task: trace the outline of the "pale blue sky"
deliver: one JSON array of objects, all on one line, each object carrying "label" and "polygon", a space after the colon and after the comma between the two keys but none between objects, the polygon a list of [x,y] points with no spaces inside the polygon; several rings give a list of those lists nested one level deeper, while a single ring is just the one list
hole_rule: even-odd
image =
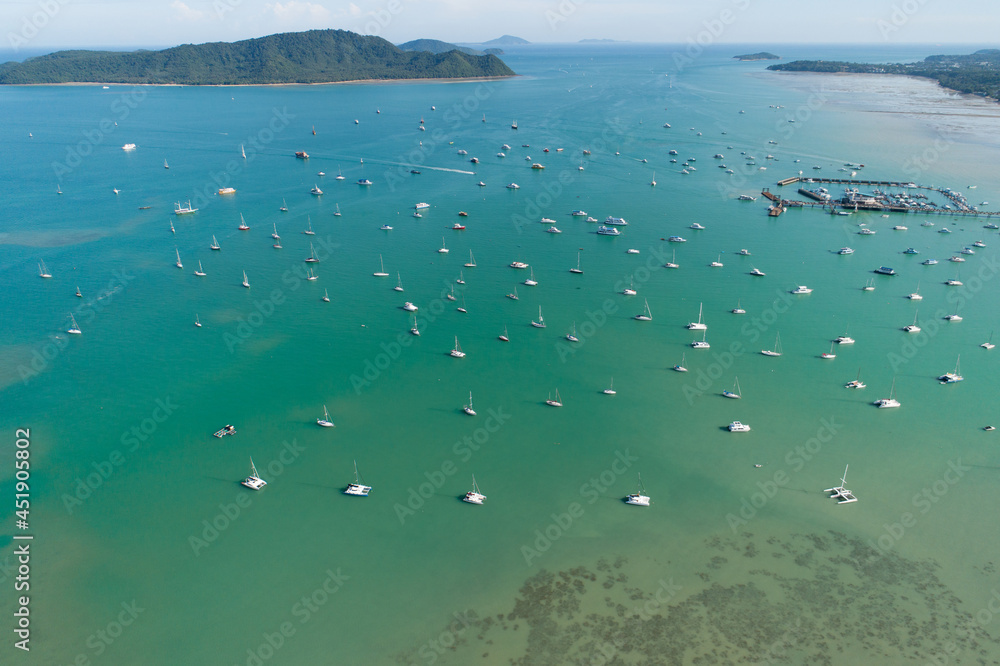
[{"label": "pale blue sky", "polygon": [[607,38],[645,42],[685,43],[691,40],[714,43],[875,43],[980,44],[995,41],[1000,8],[994,0],[844,0],[825,2],[798,0],[356,0],[8,0],[0,4],[0,23],[5,34],[0,48],[37,49],[104,46],[169,45],[245,39],[280,32],[325,28],[337,28],[381,36],[395,43],[423,37],[455,42],[480,42],[508,33],[536,42],[574,42],[586,38]]}]

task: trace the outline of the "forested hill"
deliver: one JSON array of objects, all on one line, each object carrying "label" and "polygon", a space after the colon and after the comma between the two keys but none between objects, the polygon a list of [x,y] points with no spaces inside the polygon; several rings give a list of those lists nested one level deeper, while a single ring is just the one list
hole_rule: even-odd
[{"label": "forested hill", "polygon": [[930,56],[919,62],[900,64],[875,64],[814,60],[802,60],[768,66],[768,70],[793,71],[862,73],[907,75],[934,79],[943,86],[962,93],[973,94],[1000,100],[1000,49],[985,49],[966,55],[938,55]]},{"label": "forested hill", "polygon": [[238,85],[293,83],[320,83],[360,80],[489,77],[511,76],[516,74],[494,55],[473,56],[456,51],[435,54],[423,51],[405,52],[384,39],[340,30],[315,30],[306,32],[278,34],[231,43],[222,42],[179,46],[159,51],[112,52],[75,50],[58,52],[18,62],[0,64],[0,84],[47,84],[81,82],[147,84]]}]

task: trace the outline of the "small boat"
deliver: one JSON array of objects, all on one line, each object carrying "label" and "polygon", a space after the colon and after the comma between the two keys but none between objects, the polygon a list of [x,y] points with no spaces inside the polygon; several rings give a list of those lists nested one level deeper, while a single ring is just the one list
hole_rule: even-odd
[{"label": "small boat", "polygon": [[728,428],[730,432],[748,432],[751,430],[750,426],[742,423],[738,421],[734,421],[729,424]]},{"label": "small boat", "polygon": [[212,244],[210,245],[210,249],[214,251],[218,251],[222,249],[221,248],[214,234],[213,237]]},{"label": "small boat", "polygon": [[420,332],[418,326],[416,317],[414,314],[413,322],[413,326],[410,330],[410,333],[415,336],[420,336]]},{"label": "small boat", "polygon": [[675,249],[672,253],[672,257],[671,261],[666,263],[663,267],[674,269],[678,269],[680,265],[676,263],[676,253]]},{"label": "small boat", "polygon": [[500,336],[499,334],[498,339],[505,342],[509,342],[509,339],[507,329],[505,325],[504,330],[504,331]]},{"label": "small boat", "polygon": [[311,225],[311,216],[307,216],[307,228],[302,233],[306,235],[315,235],[315,232],[312,230]]},{"label": "small boat", "polygon": [[227,424],[221,429],[212,434],[216,437],[219,438],[236,434],[236,430],[234,426]]},{"label": "small boat", "polygon": [[700,303],[699,310],[699,316],[697,322],[692,322],[687,324],[687,329],[692,330],[707,330],[707,325],[703,321],[703,303]]},{"label": "small boat", "polygon": [[879,408],[897,408],[902,404],[894,398],[894,389],[895,379],[893,379],[889,397],[877,400],[873,404]]},{"label": "small boat", "polygon": [[473,407],[472,392],[470,391],[469,399],[469,403],[463,406],[463,410],[466,414],[474,416],[477,415]]},{"label": "small boat", "polygon": [[[875,235],[877,231],[867,228],[863,228],[857,233],[860,235]],[[840,214],[842,213],[837,213]]]},{"label": "small boat", "polygon": [[318,177],[325,177],[325,172],[321,171],[320,170],[317,174]]},{"label": "small boat", "polygon": [[228,195],[235,194],[236,192],[235,188],[231,187],[225,187],[217,190],[217,195]]},{"label": "small boat", "polygon": [[276,229],[276,223],[273,223],[273,231],[271,235],[272,238],[276,240],[280,240],[280,237]]},{"label": "small boat", "polygon": [[367,497],[373,488],[367,485],[364,485],[358,471],[356,461],[354,461],[355,475],[355,482],[349,484],[344,491],[344,494]]},{"label": "small boat", "polygon": [[695,222],[691,224],[689,228],[693,229],[694,230],[704,230],[707,228],[697,222]]},{"label": "small boat", "polygon": [[955,370],[937,377],[938,380],[943,384],[947,384],[960,382],[964,380],[964,378],[961,374],[960,369],[960,355],[959,355]]},{"label": "small boat", "polygon": [[81,335],[82,333],[75,319],[74,314],[70,313],[71,324],[70,328],[65,331],[69,334]]},{"label": "small boat", "polygon": [[508,266],[516,269],[524,269],[530,267],[527,263],[519,261],[514,261]]},{"label": "small boat", "polygon": [[164,159],[164,169],[168,169],[170,168],[166,159]]},{"label": "small boat", "polygon": [[245,222],[245,220],[242,213],[240,215],[241,221],[238,227],[239,230],[244,231],[249,230],[250,228]]},{"label": "small boat", "polygon": [[181,215],[195,213],[198,209],[192,207],[191,202],[192,201],[188,201],[186,206],[181,206],[180,202],[175,202],[175,207],[174,211],[175,215]]},{"label": "small boat", "polygon": [[323,195],[323,191],[317,186],[319,185],[314,185],[314,186],[310,191],[310,193],[316,196],[318,196]]},{"label": "small boat", "polygon": [[334,427],[334,424],[331,420],[326,405],[324,405],[324,418],[317,418],[316,421],[317,424],[322,427]]},{"label": "small boat", "polygon": [[989,350],[993,349],[995,346],[992,342],[993,333],[991,331],[990,339],[986,342],[981,344],[980,347]]},{"label": "small boat", "polygon": [[922,261],[922,265],[936,265],[939,261],[935,259],[928,259],[923,262]]},{"label": "small boat", "polygon": [[553,226],[546,229],[546,232],[552,234],[560,234],[563,232],[554,226]]},{"label": "small boat", "polygon": [[304,151],[296,151],[295,153],[295,157],[301,159],[309,159],[309,154]]},{"label": "small boat", "polygon": [[194,271],[194,275],[201,277],[201,276],[205,276],[206,274],[203,270],[201,261],[199,260],[198,270]]},{"label": "small boat", "polygon": [[531,321],[531,325],[537,328],[545,328],[546,326],[542,314],[541,310],[541,306],[539,306],[539,313],[537,321],[533,320]]},{"label": "small boat", "polygon": [[476,264],[471,249],[470,250],[470,258],[469,262],[465,263],[464,266],[467,267],[476,267]]},{"label": "small boat", "polygon": [[467,227],[459,222],[455,222],[451,228],[453,230],[465,230],[466,228]]},{"label": "small boat", "polygon": [[873,271],[878,274],[891,276],[897,274],[891,267],[883,266],[879,267]]},{"label": "small boat", "polygon": [[650,506],[651,498],[645,494],[645,490],[642,483],[640,474],[638,477],[639,492],[627,495],[625,499],[626,504],[641,506]]},{"label": "small boat", "polygon": [[550,393],[546,401],[545,401],[547,405],[555,407],[564,407],[560,397],[558,389],[555,390],[556,395],[555,399],[552,398]]},{"label": "small boat", "polygon": [[919,293],[919,289],[920,285],[918,281],[918,285],[916,291],[908,295],[907,298],[911,300],[922,300],[923,296]]},{"label": "small boat", "polygon": [[579,342],[579,339],[576,334],[576,327],[574,321],[573,326],[573,331],[565,336],[568,341],[575,342]]},{"label": "small boat", "polygon": [[393,230],[393,227],[387,224],[383,224],[380,228],[380,230],[386,231],[384,230]]},{"label": "small boat", "polygon": [[821,354],[821,358],[831,360],[836,358],[836,356],[833,352],[834,343],[831,342],[830,352],[825,353]]},{"label": "small boat", "polygon": [[583,270],[580,267],[581,255],[579,251],[578,254],[578,262],[577,267],[569,269],[571,273],[579,274],[583,274]]},{"label": "small boat", "polygon": [[846,327],[845,330],[845,334],[834,339],[833,342],[837,344],[855,344],[855,340],[846,334]]},{"label": "small boat", "polygon": [[250,475],[243,480],[241,484],[253,490],[259,490],[265,486],[266,486],[266,482],[260,477],[251,457],[251,470]]},{"label": "small boat", "polygon": [[860,368],[859,368],[856,379],[850,382],[845,385],[846,388],[861,389],[866,388],[866,384],[863,383],[860,379]]},{"label": "small boat", "polygon": [[644,299],[644,312],[640,314],[634,316],[634,319],[640,321],[652,321],[651,312],[648,303],[648,299]]},{"label": "small boat", "polygon": [[945,320],[951,322],[960,322],[963,318],[956,313],[949,315],[944,317]]},{"label": "small boat", "polygon": [[514,292],[506,294],[506,297],[512,300],[518,300],[519,298],[517,293],[516,286]]},{"label": "small boat", "polygon": [[402,306],[404,310],[411,312],[416,312],[419,308],[411,302],[405,302],[403,306]]},{"label": "small boat", "polygon": [[306,280],[310,281],[314,281],[318,279],[318,277],[314,272],[312,267],[310,267],[307,275]]},{"label": "small boat", "polygon": [[981,240],[977,240],[972,244],[974,247],[981,248],[985,248],[986,246],[985,242]]},{"label": "small boat", "polygon": [[640,251],[637,249],[631,248],[626,250],[627,255],[628,254],[640,254]]},{"label": "small boat", "polygon": [[914,316],[914,320],[912,324],[907,326],[903,327],[902,331],[909,333],[918,333],[922,330],[917,324],[918,310]]},{"label": "small boat", "polygon": [[520,189],[520,187],[517,183],[513,182],[512,182],[507,185],[506,186],[507,189],[511,189],[513,190]]},{"label": "small boat", "polygon": [[602,235],[617,236],[621,235],[620,230],[614,227],[604,226],[602,225],[597,228],[596,232],[598,235]]},{"label": "small boat", "polygon": [[464,502],[480,505],[484,504],[487,497],[481,493],[473,474],[472,481],[472,490],[467,492],[463,499]]},{"label": "small boat", "polygon": [[175,248],[176,258],[177,259],[175,264],[178,268],[183,269],[183,265],[181,261],[181,259],[179,255],[179,250]]},{"label": "small boat", "polygon": [[319,259],[315,257],[315,252],[314,247],[312,243],[310,243],[310,248],[311,252],[309,257],[304,260],[306,263],[318,263]]},{"label": "small boat", "polygon": [[373,273],[373,276],[380,277],[388,277],[389,274],[384,270],[384,264],[381,253],[380,255],[380,270]]},{"label": "small boat", "polygon": [[741,300],[738,299],[738,306],[731,311],[734,314],[746,314],[746,310],[741,308]]},{"label": "small boat", "polygon": [[657,183],[655,177],[655,172],[654,170],[652,178],[649,185],[655,187]]},{"label": "small boat", "polygon": [[82,294],[79,287],[76,288],[75,296],[81,298],[82,298]]},{"label": "small boat", "polygon": [[843,255],[849,255],[854,253],[854,249],[846,246],[841,248],[838,252],[838,254]]},{"label": "small boat", "polygon": [[962,282],[956,278],[957,279],[950,279],[945,282],[945,285],[950,286],[963,286]]},{"label": "small boat", "polygon": [[454,349],[449,352],[452,357],[459,358],[464,358],[467,354],[461,350],[459,343],[456,335],[455,340],[455,344]]},{"label": "small boat", "polygon": [[511,125],[511,129],[516,130],[518,129],[518,125],[516,120],[514,120]]},{"label": "small boat", "polygon": [[464,295],[463,296],[463,302],[462,306],[458,307],[457,306],[457,311],[461,312],[462,313],[467,313],[467,310],[465,306],[465,302]]},{"label": "small boat", "polygon": [[449,252],[449,251],[446,246],[444,237],[442,237],[442,247],[437,250],[438,253],[445,254]]},{"label": "small boat", "polygon": [[678,372],[686,372],[688,371],[684,364],[684,356],[683,352],[681,362],[673,367],[674,370]]},{"label": "small boat", "polygon": [[241,155],[244,160],[246,160],[247,159],[245,151],[244,146],[245,145],[241,144]]},{"label": "small boat", "polygon": [[243,271],[243,278],[242,285],[246,288],[250,288],[250,285],[245,271]]},{"label": "small boat", "polygon": [[321,300],[325,302],[330,302],[330,299],[328,295],[328,291],[326,288],[324,291],[324,295]]},{"label": "small boat", "polygon": [[446,297],[449,301],[453,301],[453,302],[457,300],[456,296],[454,294],[454,287],[452,284],[451,288],[451,292],[447,294],[446,293]]},{"label": "small boat", "polygon": [[798,287],[790,292],[793,294],[799,294],[799,295],[812,293],[813,290],[804,285],[796,286]]},{"label": "small boat", "polygon": [[202,327],[202,325],[199,318],[197,314],[196,315],[195,327]]},{"label": "small boat", "polygon": [[849,466],[849,465],[845,467],[845,473],[841,480],[841,485],[833,488],[825,489],[823,492],[831,493],[830,498],[838,500],[838,504],[843,503],[852,503],[858,501],[851,491],[845,488],[846,480],[846,476]]},{"label": "small boat", "polygon": [[481,181],[480,181],[476,184],[480,187],[484,187],[486,186],[485,182]]},{"label": "small boat", "polygon": [[772,350],[762,350],[761,354],[768,356],[777,357],[781,356],[782,354],[780,339],[780,332],[776,336],[774,347]]},{"label": "small boat", "polygon": [[907,249],[903,251],[903,255],[904,254],[914,255],[919,253],[919,251],[912,247],[908,247]]},{"label": "small boat", "polygon": [[637,294],[636,290],[634,288],[634,278],[630,282],[630,286],[623,289],[622,294],[629,296],[633,296]]},{"label": "small boat", "polygon": [[607,395],[616,395],[617,392],[614,390],[613,385],[613,376],[610,383],[609,388],[603,390],[603,393]]},{"label": "small boat", "polygon": [[710,263],[709,266],[712,267],[723,267],[723,263],[721,261],[721,255],[720,253],[717,260]]},{"label": "small boat", "polygon": [[724,397],[732,399],[738,399],[742,398],[740,386],[738,381],[738,377],[736,377],[734,383],[733,391],[725,390],[721,393]]},{"label": "small boat", "polygon": [[668,242],[678,243],[682,243],[687,242],[683,237],[674,235],[676,236],[671,236],[668,238]]},{"label": "small boat", "polygon": [[706,342],[707,331],[703,331],[703,339],[700,341],[693,341],[690,346],[695,349],[706,349],[710,348],[710,344]]},{"label": "small boat", "polygon": [[750,272],[750,275],[757,276],[764,276],[766,275],[763,271],[753,266]]},{"label": "small boat", "polygon": [[397,272],[397,285],[392,289],[398,292],[403,292],[404,290],[401,284],[401,278],[399,272]]},{"label": "small boat", "polygon": [[538,282],[534,279],[533,274],[533,268],[530,268],[530,273],[529,278],[522,283],[529,286],[537,286]]},{"label": "small boat", "polygon": [[132,143],[127,143],[122,146],[122,150],[128,152],[134,151],[136,148],[136,144]]},{"label": "small boat", "polygon": [[582,217],[586,217],[587,216],[587,212],[582,210],[573,210],[571,213],[572,216]]}]

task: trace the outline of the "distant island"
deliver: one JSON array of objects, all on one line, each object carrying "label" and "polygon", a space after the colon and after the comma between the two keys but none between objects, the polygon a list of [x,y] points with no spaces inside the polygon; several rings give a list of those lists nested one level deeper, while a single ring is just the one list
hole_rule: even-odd
[{"label": "distant island", "polygon": [[519,37],[508,35],[504,35],[500,37],[483,43],[481,44],[485,46],[501,46],[524,45],[532,44],[528,41]]},{"label": "distant island", "polygon": [[872,64],[815,60],[802,60],[768,66],[769,70],[781,71],[886,74],[914,76],[936,80],[942,86],[962,93],[1000,100],[1000,49],[984,49],[968,55],[938,55],[930,56],[919,62],[902,64]]},{"label": "distant island", "polygon": [[403,51],[426,51],[437,54],[441,53],[445,53],[452,50],[457,50],[468,55],[477,56],[481,56],[486,54],[486,52],[468,47],[460,46],[450,43],[438,40],[428,39],[419,39],[396,45]]},{"label": "distant island", "polygon": [[242,85],[331,83],[344,81],[500,77],[516,75],[509,67],[493,54],[471,55],[456,48],[440,53],[425,50],[405,51],[379,37],[362,35],[342,30],[314,30],[303,32],[278,34],[230,43],[224,42],[179,46],[159,51],[142,50],[129,52],[90,51],[82,50],[62,51],[17,62],[0,64],[0,85],[77,83],[176,84],[183,85]]},{"label": "distant island", "polygon": [[773,60],[781,59],[781,57],[772,53],[766,52],[760,52],[752,54],[747,54],[734,56],[734,59],[742,61]]}]

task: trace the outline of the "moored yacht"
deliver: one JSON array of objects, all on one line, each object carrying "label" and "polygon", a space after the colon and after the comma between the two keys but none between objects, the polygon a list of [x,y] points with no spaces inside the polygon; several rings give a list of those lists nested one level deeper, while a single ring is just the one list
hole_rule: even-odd
[{"label": "moored yacht", "polygon": [[645,490],[641,481],[641,473],[638,478],[639,490],[637,493],[630,494],[626,496],[624,501],[627,504],[639,506],[650,506],[651,498],[645,494]]},{"label": "moored yacht", "polygon": [[751,430],[750,426],[742,423],[738,421],[734,421],[729,424],[728,428],[730,432],[748,432]]}]

